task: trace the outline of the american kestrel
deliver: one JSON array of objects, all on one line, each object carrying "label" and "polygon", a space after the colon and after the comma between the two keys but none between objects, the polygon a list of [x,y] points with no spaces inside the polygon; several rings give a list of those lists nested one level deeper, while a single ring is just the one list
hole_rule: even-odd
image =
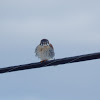
[{"label": "american kestrel", "polygon": [[51,59],[53,59],[54,55],[55,57],[54,49],[51,43],[48,43],[50,42],[46,39],[42,39],[40,43],[36,48],[35,50],[36,56],[42,60],[41,62],[47,61]]}]

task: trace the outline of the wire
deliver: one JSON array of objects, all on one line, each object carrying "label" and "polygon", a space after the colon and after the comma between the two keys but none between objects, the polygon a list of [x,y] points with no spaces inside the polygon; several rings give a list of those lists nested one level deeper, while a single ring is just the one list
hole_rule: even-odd
[{"label": "wire", "polygon": [[84,61],[96,59],[100,59],[100,52],[96,53],[82,55],[71,57],[64,58],[51,60],[46,62],[41,63],[41,62],[34,63],[26,64],[15,66],[8,67],[2,68],[0,68],[0,73],[4,73],[16,71],[30,69],[35,68],[39,68],[43,67],[52,66],[63,64],[71,63]]}]

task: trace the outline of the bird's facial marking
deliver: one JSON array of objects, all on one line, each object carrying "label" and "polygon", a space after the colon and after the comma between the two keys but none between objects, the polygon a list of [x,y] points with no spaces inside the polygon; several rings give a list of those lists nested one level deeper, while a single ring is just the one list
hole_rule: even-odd
[{"label": "bird's facial marking", "polygon": [[41,46],[48,46],[49,45],[49,41],[46,39],[42,39],[40,43]]}]

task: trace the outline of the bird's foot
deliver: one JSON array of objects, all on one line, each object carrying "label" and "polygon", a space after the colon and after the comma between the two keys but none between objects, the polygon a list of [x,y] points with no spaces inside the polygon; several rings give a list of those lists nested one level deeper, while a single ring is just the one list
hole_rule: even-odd
[{"label": "bird's foot", "polygon": [[41,62],[41,63],[49,61],[47,60],[43,60],[39,62]]}]

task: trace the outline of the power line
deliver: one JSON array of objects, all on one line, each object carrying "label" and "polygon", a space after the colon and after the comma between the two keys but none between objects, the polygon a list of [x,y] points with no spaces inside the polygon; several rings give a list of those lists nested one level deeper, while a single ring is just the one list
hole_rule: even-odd
[{"label": "power line", "polygon": [[71,57],[64,58],[52,60],[45,62],[41,63],[41,62],[34,63],[26,64],[15,66],[8,67],[2,68],[0,68],[0,73],[4,73],[16,71],[29,69],[36,68],[46,67],[51,66],[63,64],[71,63],[84,61],[96,59],[100,59],[100,52],[96,53],[82,55]]}]

